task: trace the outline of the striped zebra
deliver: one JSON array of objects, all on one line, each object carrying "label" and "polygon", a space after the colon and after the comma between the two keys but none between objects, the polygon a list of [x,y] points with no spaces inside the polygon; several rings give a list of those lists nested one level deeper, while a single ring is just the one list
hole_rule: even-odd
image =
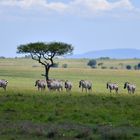
[{"label": "striped zebra", "polygon": [[67,92],[70,91],[71,91],[72,87],[72,83],[70,81],[66,80],[65,83],[65,88]]},{"label": "striped zebra", "polygon": [[92,85],[91,81],[84,80],[80,80],[79,83],[79,88],[82,88],[82,93],[85,88],[86,93],[88,91],[90,91],[92,90]]},{"label": "striped zebra", "polygon": [[118,86],[119,85],[115,83],[111,83],[107,82],[106,87],[106,88],[110,90],[110,94],[112,91],[113,90],[115,90],[116,93],[118,93],[118,88],[119,90]]},{"label": "striped zebra", "polygon": [[128,93],[133,93],[133,95],[136,89],[136,86],[133,84],[128,83],[130,82],[125,82],[124,87],[125,90],[127,87]]},{"label": "striped zebra", "polygon": [[0,82],[0,87],[2,87],[6,92],[6,86],[7,88],[8,81],[4,79],[1,79]]},{"label": "striped zebra", "polygon": [[63,81],[62,80],[58,80],[52,79],[54,80],[48,80],[47,82],[47,86],[49,90],[56,91],[61,91],[59,90],[63,91]]},{"label": "striped zebra", "polygon": [[39,91],[40,90],[42,90],[40,91],[45,90],[46,86],[46,81],[44,80],[36,80],[35,82],[35,86],[37,86]]}]

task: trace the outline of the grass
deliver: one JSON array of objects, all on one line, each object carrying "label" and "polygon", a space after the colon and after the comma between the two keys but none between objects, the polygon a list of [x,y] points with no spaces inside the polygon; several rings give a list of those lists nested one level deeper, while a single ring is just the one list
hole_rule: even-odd
[{"label": "grass", "polygon": [[[134,139],[139,140],[140,136],[140,120],[139,118],[140,114],[139,109],[140,111],[140,71],[114,70],[107,70],[95,69],[97,70],[82,67],[78,68],[69,68],[65,69],[61,68],[55,68],[50,70],[50,77],[58,79],[69,80],[73,82],[74,86],[71,93],[67,93],[64,91],[60,93],[54,92],[51,93],[47,90],[43,92],[38,92],[34,85],[35,79],[42,79],[41,75],[44,71],[43,67],[32,67],[34,61],[31,60],[27,61],[20,59],[15,60],[11,59],[5,59],[0,62],[0,79],[4,78],[9,81],[6,93],[1,87],[0,91],[0,139],[6,140],[25,139],[33,139],[37,140],[48,139],[71,139],[96,140],[104,139],[111,140],[111,139],[115,140]],[[78,81],[82,79],[87,79],[93,81],[93,91],[90,93],[82,93],[78,86]],[[125,81],[129,81],[137,85],[137,89],[135,94],[128,94],[126,90],[123,89],[123,85]],[[119,94],[111,93],[106,89],[106,82],[110,81],[119,83]],[[83,59],[80,65],[82,66],[85,61]]]},{"label": "grass", "polygon": [[139,104],[140,96],[132,95],[133,96],[117,95],[113,94],[105,95],[104,94],[98,95],[88,94],[72,93],[73,95],[62,93],[47,93],[27,92],[25,91],[21,93],[16,93],[12,92],[8,93],[2,93],[0,99],[0,123],[1,131],[0,136],[7,138],[15,137],[21,138],[26,136],[29,139],[36,137],[39,139],[46,138],[60,138],[58,139],[67,138],[79,138],[84,139],[97,138],[101,139],[110,138],[128,139],[133,138],[140,138],[140,119],[139,121],[140,112],[138,111],[140,108]]}]

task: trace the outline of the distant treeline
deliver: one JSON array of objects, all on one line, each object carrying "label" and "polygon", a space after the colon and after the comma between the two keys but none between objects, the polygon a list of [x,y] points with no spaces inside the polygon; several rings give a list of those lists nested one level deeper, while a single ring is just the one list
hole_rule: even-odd
[{"label": "distant treeline", "polygon": [[112,58],[109,57],[101,57],[96,59],[103,60],[108,60]]},{"label": "distant treeline", "polygon": [[[12,57],[10,57],[0,56],[0,59],[12,58],[19,59],[25,58],[26,59],[30,59],[32,57],[29,55],[24,55],[26,56],[16,57],[18,56]],[[103,57],[98,57],[100,58],[95,58],[95,60],[117,60],[117,58]],[[140,58],[130,58],[132,59],[139,60]],[[79,59],[89,59],[87,58],[78,58]],[[60,57],[55,57],[58,58]],[[71,59],[70,57],[69,59]],[[64,58],[65,58],[65,57],[64,56]],[[72,57],[72,59],[73,59],[73,58]],[[119,58],[118,57],[118,59],[119,59]],[[76,58],[76,59],[77,59],[77,58]]]},{"label": "distant treeline", "polygon": [[5,59],[7,57],[1,56],[0,55],[0,59]]}]

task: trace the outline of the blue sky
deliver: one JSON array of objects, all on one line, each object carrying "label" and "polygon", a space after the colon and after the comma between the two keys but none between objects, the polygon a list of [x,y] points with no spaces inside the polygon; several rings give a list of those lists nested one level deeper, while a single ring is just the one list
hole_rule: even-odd
[{"label": "blue sky", "polygon": [[0,56],[12,57],[17,56],[16,51],[17,46],[21,44],[25,44],[31,42],[43,41],[46,42],[56,41],[60,41],[72,44],[74,47],[74,53],[76,54],[83,53],[88,51],[108,49],[119,48],[133,48],[140,49],[140,1],[138,0],[1,0],[0,3]]}]

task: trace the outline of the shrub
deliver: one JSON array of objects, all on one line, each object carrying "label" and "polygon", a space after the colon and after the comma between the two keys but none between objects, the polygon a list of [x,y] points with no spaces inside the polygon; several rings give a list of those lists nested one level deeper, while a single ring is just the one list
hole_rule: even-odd
[{"label": "shrub", "polygon": [[105,66],[100,67],[103,69],[107,69],[107,67]]},{"label": "shrub", "polygon": [[140,68],[140,64],[139,62],[137,66],[138,68],[139,70]]},{"label": "shrub", "polygon": [[41,67],[38,65],[32,65],[32,67]]},{"label": "shrub", "polygon": [[101,61],[99,64],[98,62],[98,66],[103,66],[103,63]]},{"label": "shrub", "polygon": [[64,64],[63,63],[62,68],[67,68],[68,66],[68,64]]},{"label": "shrub", "polygon": [[96,60],[92,59],[90,60],[88,60],[90,61],[86,64],[92,68],[96,68],[96,64],[97,64]]},{"label": "shrub", "polygon": [[110,69],[114,69],[113,65],[112,67],[111,65]]},{"label": "shrub", "polygon": [[54,63],[52,67],[54,68],[58,68],[59,64],[60,63]]},{"label": "shrub", "polygon": [[128,70],[130,70],[132,67],[129,65],[127,65],[126,68]]},{"label": "shrub", "polygon": [[135,65],[134,68],[136,70],[138,70],[138,65]]}]

